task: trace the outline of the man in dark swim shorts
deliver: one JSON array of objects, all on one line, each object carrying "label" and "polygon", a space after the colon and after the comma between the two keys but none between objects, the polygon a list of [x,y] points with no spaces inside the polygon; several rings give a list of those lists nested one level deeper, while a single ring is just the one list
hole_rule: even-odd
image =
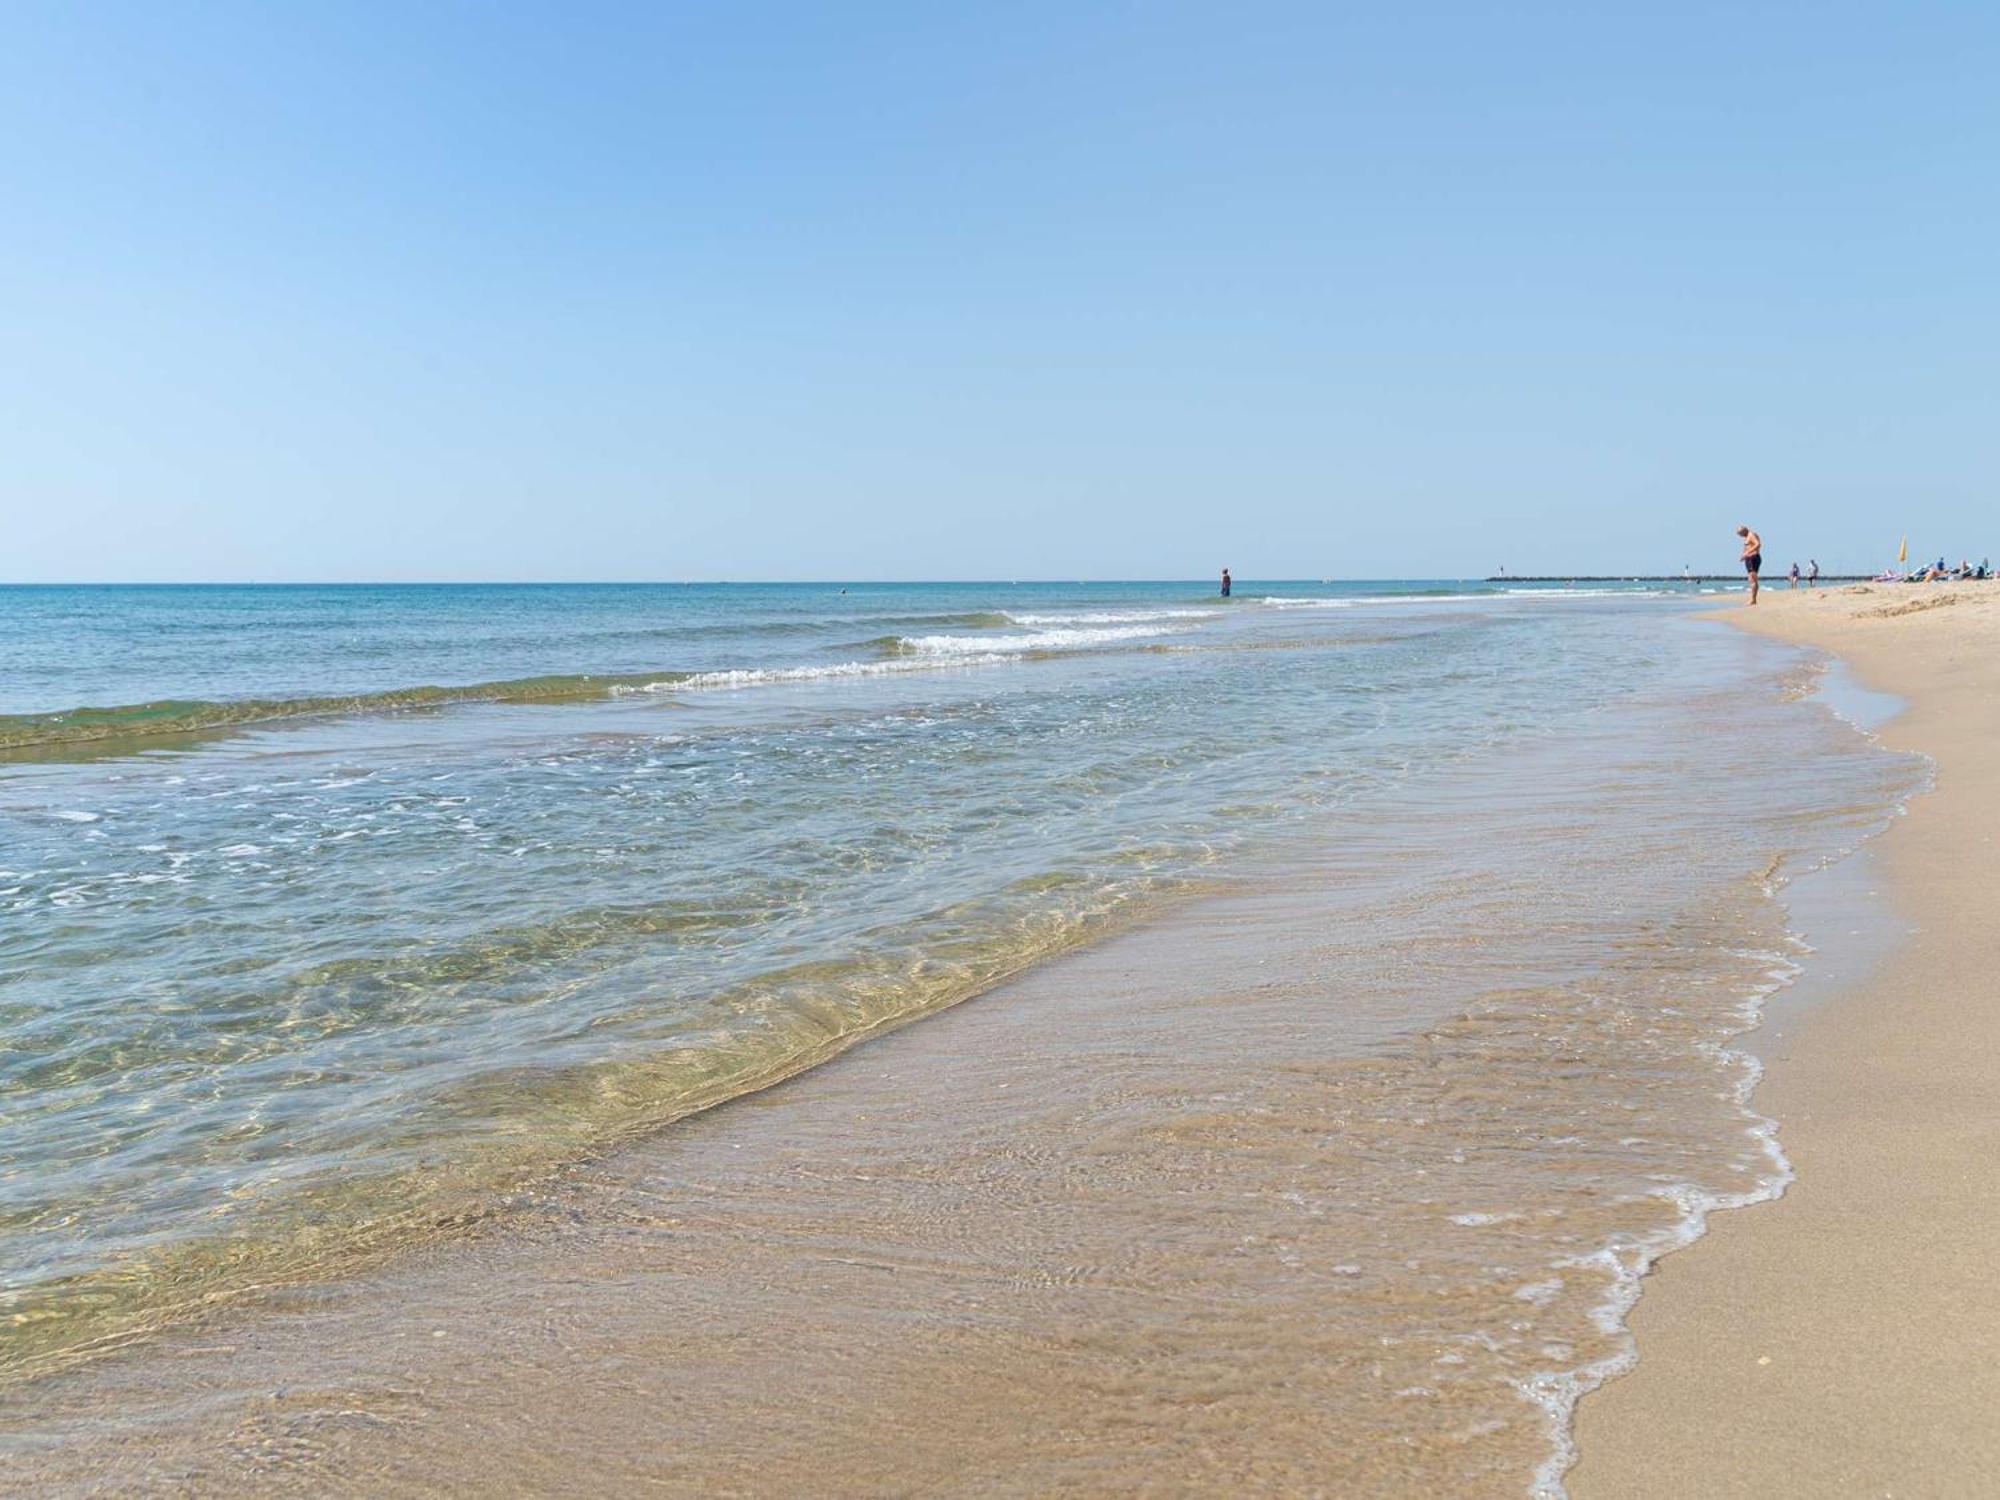
[{"label": "man in dark swim shorts", "polygon": [[1749,603],[1753,605],[1757,602],[1761,564],[1761,538],[1756,532],[1741,524],[1735,531],[1742,540],[1742,561],[1748,577],[1750,594]]}]

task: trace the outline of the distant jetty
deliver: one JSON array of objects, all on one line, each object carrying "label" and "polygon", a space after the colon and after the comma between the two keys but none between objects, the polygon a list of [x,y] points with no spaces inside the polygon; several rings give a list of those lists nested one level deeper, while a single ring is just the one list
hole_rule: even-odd
[{"label": "distant jetty", "polygon": [[[1650,584],[1707,583],[1741,581],[1744,575],[1740,572],[1715,575],[1534,575],[1502,574],[1491,575],[1481,581],[1492,583],[1586,584],[1646,583]],[[1815,581],[1819,583],[1845,583],[1873,581],[1873,575],[1845,575],[1821,573]],[[1788,574],[1782,571],[1767,571],[1764,576],[1775,581],[1787,578]]]}]

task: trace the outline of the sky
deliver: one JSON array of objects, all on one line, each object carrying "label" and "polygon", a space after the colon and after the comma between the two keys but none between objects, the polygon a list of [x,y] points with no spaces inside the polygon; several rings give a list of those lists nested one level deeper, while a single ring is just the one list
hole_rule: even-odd
[{"label": "sky", "polygon": [[2000,5],[1967,4],[903,4],[18,4],[0,10],[0,580],[1141,578],[1430,577],[1733,568],[1739,522],[1763,532],[1768,563],[1874,571],[1907,532],[1912,556],[2000,552]]}]

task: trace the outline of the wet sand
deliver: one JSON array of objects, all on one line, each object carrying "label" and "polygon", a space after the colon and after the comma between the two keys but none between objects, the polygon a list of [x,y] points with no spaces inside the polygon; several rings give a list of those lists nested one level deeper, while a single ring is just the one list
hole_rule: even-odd
[{"label": "wet sand", "polygon": [[1777,1118],[1798,1178],[1780,1202],[1714,1219],[1706,1239],[1660,1263],[1630,1321],[1641,1357],[1635,1370],[1583,1400],[1576,1429],[1581,1458],[1568,1483],[1575,1500],[1654,1496],[1988,1496],[2000,1493],[2000,1308],[1989,1277],[2000,1225],[2000,677],[2000,584],[1799,591],[1767,588],[1762,604],[1730,615],[1747,628],[1838,652],[1869,685],[1902,695],[1909,709],[1882,730],[1884,741],[1934,757],[1937,783],[1875,847],[1889,898],[1914,929],[1901,950],[1868,979],[1785,1027],[1757,1104]]},{"label": "wet sand", "polygon": [[[1451,1107],[1509,1131],[1513,1100],[1439,1056],[1421,1093],[1403,1066],[1367,1056],[1408,1029],[1415,985],[1374,983],[1335,1018],[1298,1011],[1359,955],[1300,916],[1326,912],[1325,879],[1307,900],[1270,886],[1210,900],[835,1060],[792,1084],[730,1103],[572,1175],[492,1232],[411,1255],[386,1273],[296,1289],[0,1399],[8,1450],[0,1481],[20,1494],[785,1495],[1333,1493],[1326,1476],[1387,1495],[1413,1475],[1484,1474],[1478,1493],[1517,1494],[1547,1445],[1541,1413],[1478,1370],[1435,1360],[1509,1338],[1510,1300],[1484,1296],[1477,1267],[1507,1254],[1492,1231],[1461,1230],[1468,1252],[1424,1268],[1400,1260],[1414,1227],[1504,1192],[1477,1163],[1452,1163],[1427,1126]],[[1386,1303],[1409,1339],[1362,1338],[1340,1302]],[[1468,1181],[1412,1202],[1406,1180],[1455,1172]],[[1332,1145],[1359,1113],[1372,1129],[1345,1154]]]}]

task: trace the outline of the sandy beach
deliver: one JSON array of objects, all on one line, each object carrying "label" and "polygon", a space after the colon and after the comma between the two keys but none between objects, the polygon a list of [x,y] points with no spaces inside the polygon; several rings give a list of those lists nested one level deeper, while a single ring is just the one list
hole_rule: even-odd
[{"label": "sandy beach", "polygon": [[1870,978],[1804,1015],[1775,1018],[1762,1046],[1770,1067],[1757,1104],[1777,1119],[1798,1178],[1780,1202],[1715,1218],[1705,1239],[1660,1263],[1630,1321],[1641,1353],[1637,1368],[1581,1403],[1572,1496],[1975,1496],[2000,1492],[2000,1313],[1985,1283],[2000,1224],[1993,1169],[2000,1146],[2000,927],[1992,918],[2000,877],[2000,586],[1966,584],[1801,591],[1767,587],[1762,604],[1730,613],[1742,627],[1838,653],[1869,686],[1897,693],[1909,706],[1881,732],[1885,742],[1933,756],[1937,783],[1876,846],[1887,898],[1912,926],[1907,943]]},{"label": "sandy beach", "polygon": [[1989,386],[2000,6],[1730,8],[1723,28],[1647,6],[1206,7],[208,6],[18,5],[0,17],[7,331],[0,579],[0,1500],[1294,1500],[1589,1500],[2000,1495],[2000,919],[2000,625]]}]

